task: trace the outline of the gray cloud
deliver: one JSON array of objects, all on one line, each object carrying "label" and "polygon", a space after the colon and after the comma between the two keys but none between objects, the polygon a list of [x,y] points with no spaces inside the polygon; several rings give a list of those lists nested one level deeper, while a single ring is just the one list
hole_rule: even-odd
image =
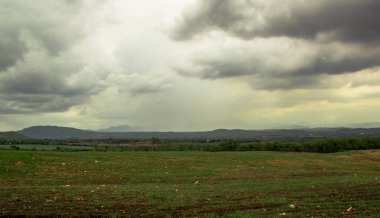
[{"label": "gray cloud", "polygon": [[155,72],[150,75],[144,74],[140,74],[136,73],[127,75],[119,74],[113,74],[108,77],[107,80],[108,83],[113,84],[114,87],[117,87],[118,91],[122,93],[127,93],[133,96],[135,96],[154,93],[158,93],[166,89],[171,86],[170,78],[169,80],[168,76],[168,72]]},{"label": "gray cloud", "polygon": [[1,33],[0,34],[0,72],[15,64],[17,60],[21,59],[24,51],[26,50],[26,46],[21,43],[19,43],[6,37]]},{"label": "gray cloud", "polygon": [[185,12],[181,20],[174,29],[172,36],[178,40],[184,40],[189,39],[198,34],[213,29],[219,29],[239,38],[250,39],[257,37],[275,37],[284,36],[297,38],[314,39],[322,34],[326,34],[334,40],[353,42],[378,42],[380,37],[380,31],[378,27],[380,24],[380,2],[376,0],[337,0],[333,1],[327,0],[312,1],[298,0],[289,1],[275,0],[264,1],[258,0],[237,0],[233,1],[227,0],[209,0],[207,1],[198,1],[197,7]]},{"label": "gray cloud", "polygon": [[86,36],[84,30],[85,17],[82,13],[85,9],[84,1],[73,1],[63,0],[53,1],[43,0],[29,4],[21,0],[5,0],[0,2],[0,14],[5,18],[0,21],[0,109],[1,113],[35,113],[64,111],[75,105],[81,104],[87,101],[90,97],[103,89],[104,85],[99,77],[98,72],[86,72],[88,65],[82,54],[75,49]]},{"label": "gray cloud", "polygon": [[302,0],[287,1],[273,0],[262,1],[244,0],[231,1],[227,0],[210,0],[208,1],[199,1],[195,7],[187,10],[172,31],[172,37],[177,40],[189,40],[202,33],[214,30],[220,30],[232,36],[234,40],[239,42],[228,45],[222,45],[212,51],[203,51],[201,57],[196,55],[187,62],[174,68],[179,74],[211,79],[234,77],[245,75],[250,75],[255,77],[251,82],[253,89],[286,89],[323,87],[323,81],[317,80],[322,75],[328,75],[350,73],[375,67],[380,65],[380,31],[377,27],[380,23],[380,2],[373,0],[342,0],[332,1],[324,0],[311,2]]},{"label": "gray cloud", "polygon": [[[32,43],[29,40],[33,37],[34,43],[38,43],[49,51],[51,54],[56,55],[61,51],[66,49],[71,46],[77,40],[83,36],[83,29],[80,15],[81,1],[77,1],[77,3],[72,3],[62,0],[52,2],[44,0],[29,4],[21,0],[5,0],[0,2],[0,13],[4,19],[0,20],[0,71],[5,69],[15,64],[18,60],[22,60],[24,55],[28,50],[28,44]],[[56,11],[53,13],[50,11]]]},{"label": "gray cloud", "polygon": [[65,111],[73,105],[80,104],[87,100],[86,96],[77,95],[72,97],[50,94],[52,95],[44,94],[15,94],[11,95],[1,94],[0,97],[0,112],[3,114],[30,114],[34,113],[57,112],[61,112]]},{"label": "gray cloud", "polygon": [[85,102],[93,95],[101,91],[104,87],[99,78],[86,78],[92,75],[87,75],[83,68],[83,62],[73,54],[69,53],[62,54],[56,57],[52,57],[43,52],[32,52],[26,54],[23,61],[18,61],[17,64],[0,74],[0,100],[2,103],[0,109],[3,113],[18,113],[51,112],[64,111],[71,107]]},{"label": "gray cloud", "polygon": [[211,0],[207,1],[198,1],[198,5],[190,10],[186,11],[181,21],[175,28],[172,34],[172,37],[178,40],[184,40],[192,38],[194,35],[209,29],[213,27],[217,27],[227,29],[230,24],[237,22],[240,20],[244,19],[244,15],[237,12],[242,8],[240,7],[241,1],[229,1],[224,0],[220,1],[216,0]]},{"label": "gray cloud", "polygon": [[282,39],[272,40],[265,40],[249,42],[241,41],[221,46],[216,49],[205,52],[200,55],[196,55],[187,62],[174,68],[180,75],[200,77],[206,79],[214,79],[235,77],[242,76],[253,76],[251,81],[253,89],[266,89],[270,90],[277,89],[311,88],[324,87],[323,82],[317,79],[322,75],[332,75],[356,72],[363,69],[375,67],[380,63],[378,58],[380,54],[380,48],[374,48],[370,49],[365,46],[355,46],[343,43],[321,44],[305,41]]}]

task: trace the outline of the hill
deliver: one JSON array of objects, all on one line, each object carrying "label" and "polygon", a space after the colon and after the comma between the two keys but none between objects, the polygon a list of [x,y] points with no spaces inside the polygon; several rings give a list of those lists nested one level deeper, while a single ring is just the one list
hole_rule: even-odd
[{"label": "hill", "polygon": [[367,135],[376,136],[380,136],[380,128],[371,128],[367,129],[361,128],[326,128],[304,129],[284,129],[262,130],[245,130],[237,129],[233,130],[223,129],[219,129],[211,131],[195,132],[100,132],[90,131],[67,127],[49,126],[35,126],[24,129],[19,132],[23,135],[36,138],[63,139],[67,139],[71,138],[80,139],[104,139],[108,138],[125,139],[148,139],[153,137],[157,137],[163,139],[178,139],[183,140],[188,139],[203,140],[226,139],[231,138],[247,140],[276,140],[299,141],[310,139],[317,139],[338,136],[349,136],[351,137]]},{"label": "hill", "polygon": [[75,138],[103,138],[102,134],[100,134],[96,132],[91,131],[87,131],[79,129],[67,127],[49,126],[34,126],[32,127],[26,128],[20,131],[20,133],[26,136],[36,138],[62,139]]}]

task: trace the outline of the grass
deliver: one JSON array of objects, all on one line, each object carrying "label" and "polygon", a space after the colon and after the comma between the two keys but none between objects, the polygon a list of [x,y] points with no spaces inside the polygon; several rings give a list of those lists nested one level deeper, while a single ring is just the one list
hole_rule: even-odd
[{"label": "grass", "polygon": [[0,216],[64,216],[147,217],[321,217],[376,217],[380,212],[380,151],[361,151],[326,154],[275,152],[146,152],[94,152],[0,151]]},{"label": "grass", "polygon": [[87,151],[94,150],[94,147],[88,146],[80,146],[60,145],[50,145],[30,144],[22,144],[10,145],[4,144],[6,145],[0,145],[0,150],[11,150],[13,145],[13,147],[16,147],[20,149],[18,150],[22,150],[45,151],[53,151],[58,150],[65,151]]}]

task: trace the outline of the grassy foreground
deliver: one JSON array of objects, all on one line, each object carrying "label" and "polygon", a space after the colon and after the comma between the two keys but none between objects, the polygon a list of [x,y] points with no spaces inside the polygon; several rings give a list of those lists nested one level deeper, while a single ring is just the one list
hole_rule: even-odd
[{"label": "grassy foreground", "polygon": [[264,152],[220,152],[214,153],[200,152],[75,152],[0,151],[0,216],[59,216],[152,217],[324,217],[377,217],[380,213],[380,151],[361,151],[327,154]]}]

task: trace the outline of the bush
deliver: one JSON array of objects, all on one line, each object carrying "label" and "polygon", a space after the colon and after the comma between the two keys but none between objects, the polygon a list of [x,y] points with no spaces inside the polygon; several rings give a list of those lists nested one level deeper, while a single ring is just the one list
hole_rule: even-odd
[{"label": "bush", "polygon": [[108,149],[104,146],[98,145],[94,147],[94,150],[97,151],[102,152],[106,152],[107,150]]},{"label": "bush", "polygon": [[220,146],[223,151],[235,151],[237,150],[239,146],[239,142],[233,139],[230,139],[226,140],[220,143]]},{"label": "bush", "polygon": [[153,137],[150,139],[152,145],[153,144],[160,144],[161,142],[161,140],[157,137]]},{"label": "bush", "polygon": [[249,144],[240,144],[237,148],[238,151],[250,151],[251,149],[251,148]]},{"label": "bush", "polygon": [[20,147],[19,147],[15,145],[12,145],[9,147],[13,150],[20,150]]}]

